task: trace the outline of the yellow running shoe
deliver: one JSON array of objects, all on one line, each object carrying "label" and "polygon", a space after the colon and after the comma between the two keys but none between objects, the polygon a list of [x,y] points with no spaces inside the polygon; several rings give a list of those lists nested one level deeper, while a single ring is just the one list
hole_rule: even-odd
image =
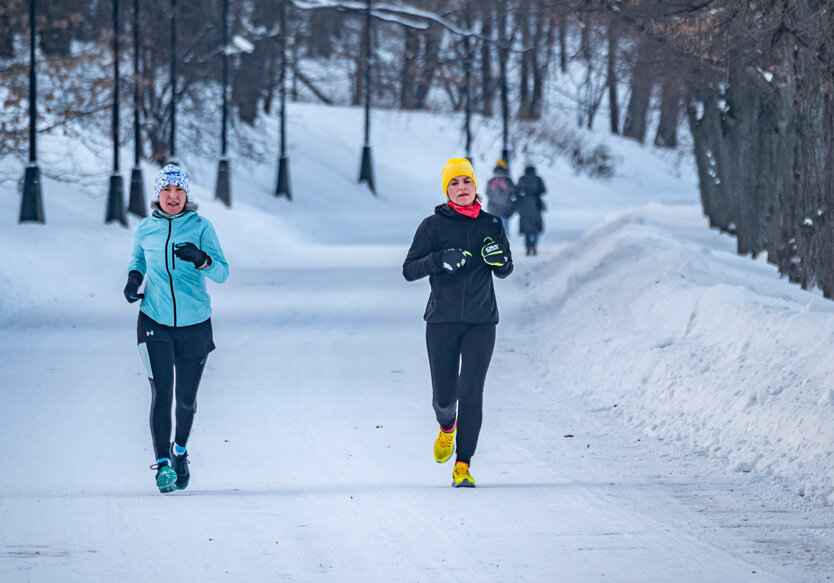
[{"label": "yellow running shoe", "polygon": [[452,430],[447,432],[441,428],[439,434],[434,443],[434,459],[439,463],[445,463],[451,456],[454,449],[454,439],[456,432],[456,421]]},{"label": "yellow running shoe", "polygon": [[459,487],[475,487],[475,481],[469,472],[469,464],[464,462],[456,462],[453,472],[453,481],[452,486],[456,488]]}]

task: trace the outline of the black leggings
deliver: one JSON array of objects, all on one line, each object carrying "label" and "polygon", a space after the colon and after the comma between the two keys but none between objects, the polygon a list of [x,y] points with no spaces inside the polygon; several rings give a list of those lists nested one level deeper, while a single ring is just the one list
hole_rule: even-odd
[{"label": "black leggings", "polygon": [[185,446],[189,436],[196,411],[196,396],[207,357],[175,357],[173,344],[162,342],[151,342],[140,345],[146,347],[152,375],[149,379],[152,392],[152,398],[150,416],[150,424],[156,459],[169,458],[171,431],[172,427],[171,410],[174,394],[175,370],[176,372],[176,405],[175,410],[176,426],[175,443]]},{"label": "black leggings", "polygon": [[496,324],[471,324],[459,323],[437,324],[427,323],[426,337],[433,389],[433,405],[438,423],[445,429],[452,428],[457,412],[457,461],[469,463],[475,451],[482,422],[483,389],[487,372],[495,344]]},{"label": "black leggings", "polygon": [[207,320],[199,324],[182,327],[172,327],[161,325],[140,311],[137,329],[137,335],[140,352],[144,360],[152,392],[150,424],[156,459],[169,458],[172,423],[171,416],[172,402],[176,396],[175,416],[176,420],[175,443],[185,446],[190,433],[196,408],[196,396],[207,358],[208,353],[214,349],[211,321]]}]

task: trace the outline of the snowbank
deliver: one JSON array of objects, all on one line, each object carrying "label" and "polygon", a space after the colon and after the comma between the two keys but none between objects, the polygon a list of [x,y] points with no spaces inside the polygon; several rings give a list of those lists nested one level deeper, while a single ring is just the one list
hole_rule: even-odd
[{"label": "snowbank", "polygon": [[674,442],[692,453],[713,456],[737,471],[778,477],[795,493],[825,503],[834,502],[834,426],[831,422],[834,398],[830,383],[834,370],[829,354],[834,337],[834,304],[779,279],[777,270],[766,263],[735,255],[733,239],[706,230],[697,207],[651,205],[637,211],[621,213],[587,235],[542,270],[540,309],[546,321],[538,323],[553,367],[548,376],[558,387],[584,393],[594,408],[610,410],[644,435]]}]

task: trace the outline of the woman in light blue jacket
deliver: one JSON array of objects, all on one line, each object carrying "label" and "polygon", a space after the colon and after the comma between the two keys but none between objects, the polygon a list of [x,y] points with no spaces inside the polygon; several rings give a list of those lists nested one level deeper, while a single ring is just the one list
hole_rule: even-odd
[{"label": "woman in light blue jacket", "polygon": [[[138,345],[147,371],[152,391],[150,423],[156,458],[156,485],[164,493],[186,488],[190,477],[186,446],[196,410],[196,394],[208,354],[215,348],[212,335],[210,298],[206,289],[206,276],[219,284],[228,278],[229,268],[212,224],[196,213],[197,206],[189,198],[190,187],[188,173],[171,163],[158,173],[155,182],[156,199],[152,216],[144,219],[137,226],[124,294],[129,303],[141,300],[137,332]],[[170,441],[172,428],[171,407],[175,393],[176,399],[176,430],[174,443]],[[144,294],[138,289],[144,280]],[[176,370],[176,392],[173,386]]]}]

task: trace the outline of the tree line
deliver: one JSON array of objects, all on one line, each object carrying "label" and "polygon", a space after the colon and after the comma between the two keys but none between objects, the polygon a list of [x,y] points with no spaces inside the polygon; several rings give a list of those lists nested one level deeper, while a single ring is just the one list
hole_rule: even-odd
[{"label": "tree line", "polygon": [[834,145],[831,130],[834,126],[834,4],[825,0],[668,0],[631,3],[620,12],[622,18],[642,30],[641,45],[653,46],[662,56],[646,68],[663,66],[659,79],[662,94],[673,82],[682,93],[698,171],[702,205],[711,225],[736,236],[738,253],[757,256],[763,252],[782,274],[805,287],[819,287],[827,298],[834,297],[834,221],[828,221],[832,212]]},{"label": "tree line", "polygon": [[[682,123],[688,126],[698,172],[703,210],[713,226],[737,236],[739,254],[764,253],[790,280],[834,294],[834,222],[827,221],[832,210],[832,121],[834,9],[827,0],[391,0],[375,9],[372,36],[371,92],[375,108],[462,110],[468,88],[472,110],[489,118],[508,110],[513,121],[544,125],[549,96],[558,93],[574,112],[578,127],[606,123],[610,132],[665,148],[677,148]],[[231,33],[249,40],[255,49],[233,57],[230,96],[238,123],[255,125],[261,115],[271,115],[282,57],[286,59],[290,98],[360,105],[365,90],[362,0],[290,0],[287,31],[279,27],[281,0],[230,0]],[[47,78],[41,132],[82,123],[106,131],[113,84],[110,75],[111,3],[97,0],[39,1],[39,68]],[[200,124],[216,116],[220,50],[220,0],[177,2],[177,103],[185,104],[186,120]],[[137,77],[126,76],[125,85],[139,81],[142,132],[149,160],[166,160],[171,96],[169,78],[170,2],[141,0],[140,70]],[[0,5],[0,155],[25,151],[27,0],[3,0]],[[131,58],[132,1],[121,2],[126,66]],[[281,54],[281,35],[285,36],[287,53]],[[131,91],[122,91],[128,109]],[[574,152],[579,165],[586,154]]]},{"label": "tree line", "polygon": [[[613,120],[619,116],[618,86],[630,77],[641,56],[634,48],[637,29],[622,25],[615,12],[596,2],[537,0],[415,0],[387,3],[389,14],[379,12],[373,27],[372,91],[374,106],[410,110],[449,108],[457,112],[464,107],[467,30],[471,33],[470,94],[473,111],[489,117],[501,114],[501,78],[508,78],[507,107],[513,120],[539,120],[542,116],[547,83],[566,75],[570,66],[583,71],[570,95],[580,125],[590,127],[609,98]],[[59,3],[40,1],[38,23],[39,68],[47,86],[41,95],[46,105],[43,132],[80,120],[105,123],[112,83],[109,48],[113,33],[111,3],[91,0],[65,0]],[[290,0],[286,37],[290,95],[330,103],[360,105],[364,93],[362,1],[321,3]],[[234,56],[230,95],[239,121],[253,125],[261,114],[271,115],[281,59],[280,1],[230,0],[231,33],[252,42],[254,51]],[[197,119],[207,119],[217,106],[208,98],[219,84],[220,16],[219,0],[177,2],[177,102],[187,102]],[[149,159],[165,160],[171,98],[169,78],[170,2],[140,0],[140,71],[142,131],[150,146]],[[0,154],[25,148],[25,125],[20,114],[26,106],[27,0],[4,0],[0,5],[0,95],[4,104],[0,130]],[[612,130],[643,140],[652,106],[650,92],[632,92],[624,124],[612,121]],[[130,71],[133,2],[121,1],[124,71]],[[679,108],[666,108],[664,136],[655,142],[674,148]],[[128,108],[131,91],[122,90]],[[613,46],[615,57],[607,56],[608,45]],[[136,80],[125,74],[124,85]]]}]

